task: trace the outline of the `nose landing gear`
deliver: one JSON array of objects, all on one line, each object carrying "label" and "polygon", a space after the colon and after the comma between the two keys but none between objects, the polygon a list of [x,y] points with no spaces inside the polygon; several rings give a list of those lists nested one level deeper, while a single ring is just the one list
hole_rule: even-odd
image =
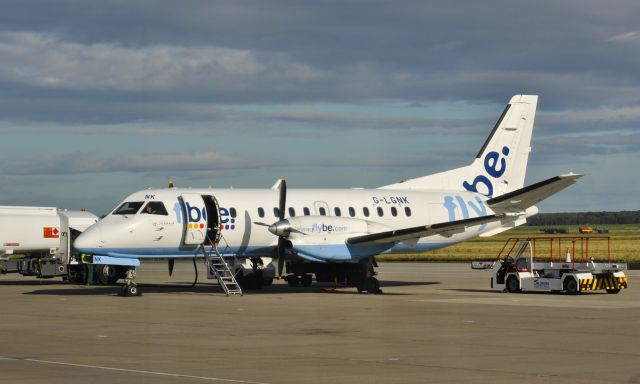
[{"label": "nose landing gear", "polygon": [[120,292],[120,296],[128,297],[135,296],[139,296],[140,292],[138,287],[136,283],[135,284],[136,271],[135,267],[130,267],[126,272],[124,283],[121,288]]}]

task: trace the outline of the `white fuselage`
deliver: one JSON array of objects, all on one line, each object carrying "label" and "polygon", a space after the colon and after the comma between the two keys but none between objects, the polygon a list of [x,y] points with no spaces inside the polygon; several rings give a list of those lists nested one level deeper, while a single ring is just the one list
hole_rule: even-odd
[{"label": "white fuselage", "polygon": [[[197,216],[205,207],[187,207],[179,198],[185,194],[209,195],[215,197],[219,206],[219,220],[222,237],[218,247],[220,252],[228,256],[272,256],[278,239],[265,226],[256,223],[271,224],[279,221],[277,211],[279,192],[273,189],[194,189],[169,188],[143,190],[130,195],[123,202],[141,203],[135,213],[117,214],[117,209],[82,234],[74,244],[81,252],[116,257],[145,258],[202,256],[195,245],[185,245],[185,237],[198,228],[187,228],[186,216]],[[308,237],[302,239],[301,249],[308,249],[310,255],[323,254],[321,261],[352,261],[369,255],[350,250],[347,255],[331,257],[331,246],[344,246],[345,236],[432,224],[490,215],[494,213],[485,203],[487,197],[477,193],[456,191],[413,191],[370,189],[291,189],[287,195],[285,218],[309,216],[310,221],[303,230]],[[467,228],[464,232],[448,236],[436,235],[414,241],[403,242],[380,248],[377,252],[407,252],[437,249],[464,241],[501,226],[500,221]],[[166,210],[163,214],[143,213],[148,202],[161,202]],[[352,224],[367,223],[371,230],[357,229]]]}]

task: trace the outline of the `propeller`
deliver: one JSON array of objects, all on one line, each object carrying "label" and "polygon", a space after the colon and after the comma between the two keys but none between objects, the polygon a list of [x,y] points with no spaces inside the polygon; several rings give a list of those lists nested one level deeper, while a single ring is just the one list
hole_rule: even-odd
[{"label": "propeller", "polygon": [[168,266],[169,276],[172,276],[173,268],[174,270],[175,259],[168,259]]},{"label": "propeller", "polygon": [[278,277],[279,279],[282,275],[284,267],[287,242],[286,237],[292,232],[303,233],[291,228],[289,221],[285,220],[286,200],[287,186],[283,176],[279,181],[279,192],[278,222],[272,224],[268,224],[261,222],[254,222],[254,224],[268,227],[269,231],[278,237],[277,249],[278,267]]},{"label": "propeller", "polygon": [[[286,241],[283,235],[278,235],[277,255],[278,257],[278,277],[281,277],[283,272],[284,264]],[[285,180],[283,176],[280,183],[279,210],[279,221],[281,222],[284,220],[286,204],[286,192],[287,192]],[[271,230],[271,226],[269,229]]]}]

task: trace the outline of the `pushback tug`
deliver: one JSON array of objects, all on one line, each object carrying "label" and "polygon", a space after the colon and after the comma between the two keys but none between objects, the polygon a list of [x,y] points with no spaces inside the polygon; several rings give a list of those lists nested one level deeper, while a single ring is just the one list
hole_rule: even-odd
[{"label": "pushback tug", "polygon": [[[627,264],[611,262],[611,237],[547,237],[511,238],[505,243],[496,260],[490,267],[492,269],[491,288],[512,293],[525,291],[540,292],[565,292],[570,295],[586,291],[604,290],[608,293],[615,294],[628,287],[628,279],[624,272],[627,268]],[[482,262],[475,262],[473,268],[482,268]],[[606,262],[596,261],[606,259]]]}]

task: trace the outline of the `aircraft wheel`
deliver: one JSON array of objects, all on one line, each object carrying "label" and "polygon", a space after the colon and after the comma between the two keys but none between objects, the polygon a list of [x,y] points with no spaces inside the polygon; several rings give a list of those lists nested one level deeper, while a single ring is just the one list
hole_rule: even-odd
[{"label": "aircraft wheel", "polygon": [[303,287],[307,287],[311,286],[312,282],[312,276],[308,274],[301,277],[300,282]]},{"label": "aircraft wheel", "polygon": [[383,292],[380,288],[380,284],[377,278],[373,277],[369,278],[366,285],[367,285],[367,292],[374,294],[380,294]]},{"label": "aircraft wheel", "polygon": [[68,271],[68,281],[72,284],[85,284],[86,280],[82,273],[77,270],[77,268],[73,268]]},{"label": "aircraft wheel", "polygon": [[506,284],[506,288],[508,292],[513,293],[521,292],[520,291],[518,280],[515,276],[510,276],[507,280]]},{"label": "aircraft wheel", "polygon": [[263,289],[264,285],[264,281],[261,273],[255,273],[251,276],[252,284],[252,289],[260,290]]},{"label": "aircraft wheel", "polygon": [[249,289],[248,283],[246,277],[243,272],[242,269],[235,274],[235,279],[242,289]]},{"label": "aircraft wheel", "polygon": [[125,287],[124,291],[126,296],[130,297],[133,296],[138,296],[139,294],[139,290],[136,283],[130,283],[124,286]]},{"label": "aircraft wheel", "polygon": [[96,265],[96,269],[98,280],[104,285],[110,285],[116,283],[119,278],[117,270],[115,266],[109,265]]},{"label": "aircraft wheel", "polygon": [[298,277],[295,275],[289,275],[287,278],[287,282],[290,287],[297,287],[299,283],[300,282]]},{"label": "aircraft wheel", "polygon": [[578,285],[575,279],[573,278],[569,278],[565,280],[564,285],[565,290],[567,294],[574,295],[578,293]]}]

